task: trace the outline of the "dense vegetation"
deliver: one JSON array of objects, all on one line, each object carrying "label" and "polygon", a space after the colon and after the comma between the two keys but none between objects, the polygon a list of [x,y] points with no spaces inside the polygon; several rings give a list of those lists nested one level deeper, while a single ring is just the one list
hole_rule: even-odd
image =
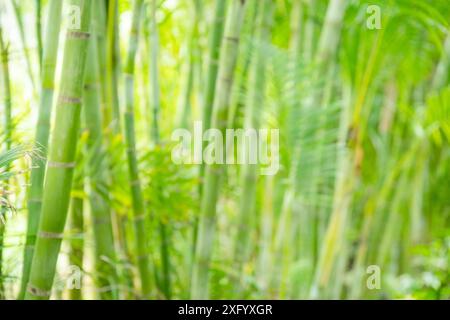
[{"label": "dense vegetation", "polygon": [[[29,0],[1,0],[0,5],[1,92],[0,113],[0,299],[235,299],[315,299],[450,298],[450,19],[450,6],[447,0]],[[279,169],[263,175],[261,163],[226,164],[198,162],[179,164],[174,158],[176,129],[194,130],[200,120],[203,130],[214,128],[225,137],[226,129],[276,129],[280,136],[270,136],[269,156],[279,160]],[[245,141],[225,145],[226,151],[236,160]],[[195,141],[200,148],[207,149],[207,141]]]}]

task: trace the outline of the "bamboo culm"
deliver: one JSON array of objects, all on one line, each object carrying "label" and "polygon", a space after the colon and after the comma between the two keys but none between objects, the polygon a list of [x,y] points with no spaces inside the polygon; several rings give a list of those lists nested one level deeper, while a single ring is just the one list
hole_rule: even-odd
[{"label": "bamboo culm", "polygon": [[[3,38],[3,30],[0,23],[0,44],[1,66],[3,77],[4,105],[4,151],[10,151],[12,144],[12,132],[13,128],[12,119],[12,102],[11,87],[9,63],[9,54],[7,46]],[[8,188],[9,180],[7,179],[3,181],[3,187],[1,191],[0,199],[2,200],[2,204],[0,206],[0,300],[4,299],[4,287],[3,262],[3,253],[4,239],[6,219],[7,205],[3,205],[3,202],[8,202]],[[9,167],[5,167],[6,171],[8,171]]]},{"label": "bamboo culm", "polygon": [[[239,292],[242,287],[242,283],[240,278],[243,265],[248,257],[251,233],[250,227],[254,219],[255,211],[256,193],[258,173],[258,164],[248,164],[244,166],[242,173],[242,197],[240,201],[238,217],[239,221],[235,242],[234,253],[234,261],[236,261],[236,271],[238,280],[236,290]],[[253,62],[249,96],[250,100],[247,106],[245,117],[245,128],[258,130],[260,125],[262,112],[261,108],[264,108],[265,76],[265,71],[266,59],[264,53],[260,47]],[[260,4],[262,7],[258,23],[257,39],[262,46],[268,39],[272,22],[272,5],[271,0],[262,0]]]},{"label": "bamboo culm", "polygon": [[97,61],[97,41],[91,39],[87,61],[87,71],[85,77],[83,100],[83,112],[87,135],[87,174],[89,178],[89,195],[90,211],[92,215],[94,234],[95,266],[95,283],[98,289],[99,297],[103,300],[118,298],[117,285],[116,259],[111,214],[110,201],[108,193],[108,165],[105,154],[106,152],[103,147],[103,140],[102,122],[100,106],[100,89],[99,68]]},{"label": "bamboo culm", "polygon": [[[191,299],[208,299],[208,283],[209,267],[213,246],[216,215],[216,207],[219,194],[219,190],[223,167],[217,163],[206,167],[204,186],[201,203],[200,217],[199,226],[192,272],[191,287]],[[225,131],[228,117],[228,108],[230,100],[230,95],[233,82],[239,48],[240,33],[245,12],[246,4],[246,0],[234,0],[232,5],[228,23],[221,50],[221,55],[213,113],[213,119],[212,124],[214,128]]]},{"label": "bamboo culm", "polygon": [[30,278],[25,297],[26,299],[39,300],[49,299],[56,269],[56,265],[63,235],[69,204],[75,160],[75,151],[78,143],[85,65],[90,35],[91,10],[92,0],[71,0],[71,5],[80,7],[80,29],[68,29],[66,33],[62,72],[60,79],[60,90],[56,108],[55,125],[50,145],[49,159],[47,165],[42,207],[35,249],[33,257]]},{"label": "bamboo culm", "polygon": [[130,33],[128,54],[124,72],[125,82],[125,92],[126,108],[124,117],[125,129],[125,139],[127,147],[127,154],[132,201],[136,242],[136,247],[137,261],[141,284],[142,298],[148,298],[151,292],[151,275],[150,271],[148,246],[145,228],[145,208],[140,179],[136,151],[134,108],[134,78],[135,60],[139,38],[139,30],[141,14],[143,7],[143,0],[134,0],[132,24]]},{"label": "bamboo culm", "polygon": [[[69,216],[71,237],[69,245],[70,245],[69,262],[71,266],[76,266],[81,270],[83,269],[84,251],[84,218],[83,214],[84,206],[84,201],[82,196],[84,189],[84,180],[83,178],[84,172],[79,173],[75,172],[73,187],[73,190],[78,191],[72,194],[70,206],[70,211]],[[71,300],[82,300],[82,279],[80,279],[80,288],[74,288],[68,292]]]},{"label": "bamboo culm", "polygon": [[59,37],[61,21],[62,1],[58,0],[51,0],[48,5],[48,22],[46,28],[46,33],[43,51],[41,93],[35,137],[35,148],[40,149],[40,157],[33,158],[33,164],[31,173],[30,184],[28,195],[28,208],[27,231],[24,255],[24,259],[19,300],[24,298],[29,276],[38,226],[42,203],[43,184],[44,180],[46,159],[50,128],[50,123],[55,83],[54,79],[57,60],[57,54],[59,42]]}]

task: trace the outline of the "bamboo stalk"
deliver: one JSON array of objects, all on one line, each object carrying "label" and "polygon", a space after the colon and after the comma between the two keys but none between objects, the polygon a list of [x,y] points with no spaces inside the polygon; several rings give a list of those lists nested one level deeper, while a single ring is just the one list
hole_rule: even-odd
[{"label": "bamboo stalk", "polygon": [[152,136],[155,143],[159,145],[160,135],[159,129],[160,113],[161,106],[160,97],[159,72],[158,67],[159,43],[159,35],[158,24],[156,20],[157,4],[157,0],[152,0],[150,5],[151,19],[151,31],[150,38],[151,48],[150,71],[150,78],[152,97],[153,98],[152,103],[153,120],[152,124]]},{"label": "bamboo stalk", "polygon": [[[90,209],[92,216],[94,234],[95,250],[95,280],[101,300],[118,298],[117,287],[116,257],[115,253],[114,240],[111,217],[111,209],[109,204],[108,183],[108,168],[107,159],[103,145],[104,138],[103,137],[100,103],[101,95],[100,88],[99,67],[97,63],[97,42],[94,38],[90,43],[90,48],[86,67],[89,72],[86,72],[85,77],[83,100],[83,111],[84,119],[88,136],[87,141],[87,147],[88,161],[87,161],[90,191],[89,195]],[[95,14],[99,10],[94,10]]]},{"label": "bamboo stalk", "polygon": [[92,2],[88,0],[71,0],[71,5],[80,7],[80,29],[67,29],[63,62],[63,69],[60,81],[61,87],[57,103],[54,133],[50,145],[49,159],[47,166],[42,208],[37,237],[28,287],[25,298],[35,300],[49,299],[56,268],[57,261],[68,210],[75,158],[75,152],[77,144],[81,110],[84,69],[87,55],[90,24],[91,6]]},{"label": "bamboo stalk", "polygon": [[198,49],[199,23],[201,16],[200,10],[201,6],[201,2],[198,0],[193,0],[194,8],[194,17],[192,21],[188,42],[186,47],[186,51],[188,56],[188,62],[185,73],[186,77],[181,93],[177,112],[178,114],[177,126],[181,128],[190,128],[189,121],[192,116],[192,101],[195,76],[196,68],[197,70]]},{"label": "bamboo stalk", "polygon": [[315,26],[314,15],[316,11],[315,5],[316,6],[318,1],[310,0],[306,0],[304,4],[307,12],[304,27],[304,36],[303,38],[304,42],[302,43],[305,63],[311,63],[314,55],[314,44]]},{"label": "bamboo stalk", "polygon": [[[150,67],[150,81],[152,97],[151,108],[153,116],[151,128],[151,138],[154,144],[158,147],[160,147],[160,110],[161,106],[160,97],[159,74],[158,67],[159,41],[158,26],[156,19],[157,5],[157,0],[152,0],[150,4],[150,44],[151,48]],[[170,246],[170,230],[168,230],[168,221],[161,216],[158,226],[160,238],[160,247],[162,266],[162,287],[164,294],[167,299],[171,299],[172,294],[171,265],[169,252]]]},{"label": "bamboo stalk", "polygon": [[118,0],[110,0],[108,9],[107,30],[106,53],[106,101],[108,108],[112,110],[112,119],[109,120],[113,123],[108,123],[108,119],[104,119],[104,121],[107,126],[111,126],[111,130],[114,135],[117,135],[121,133],[121,121],[118,88],[120,67],[119,44]]},{"label": "bamboo stalk", "polygon": [[[227,0],[216,0],[214,6],[214,14],[212,30],[210,36],[209,43],[208,68],[207,72],[206,85],[203,102],[203,123],[202,123],[204,130],[210,129],[212,118],[212,113],[217,81],[220,56],[220,52],[224,30],[226,16]],[[193,231],[193,254],[195,254],[195,245],[198,234],[198,219],[195,219]],[[201,164],[199,176],[203,180],[205,172],[205,168],[204,164]],[[201,196],[204,181],[201,180],[199,192]]]},{"label": "bamboo stalk", "polygon": [[42,31],[41,17],[41,13],[42,1],[40,0],[35,0],[35,14],[36,34],[38,52],[38,56],[40,69],[40,72],[42,68],[43,52]]},{"label": "bamboo stalk", "polygon": [[136,241],[137,258],[141,284],[142,298],[148,298],[151,292],[151,281],[149,261],[149,256],[145,226],[145,206],[140,182],[136,151],[135,125],[134,112],[134,81],[135,59],[139,38],[139,29],[141,13],[143,6],[143,0],[134,0],[132,24],[129,41],[128,56],[124,71],[125,75],[125,95],[126,99],[125,124],[125,139],[127,146],[127,153],[129,173],[130,185],[132,196],[132,200]]},{"label": "bamboo stalk", "polygon": [[[11,87],[9,63],[9,53],[7,45],[3,37],[3,29],[0,21],[0,45],[1,67],[3,78],[4,106],[4,134],[5,138],[4,143],[4,149],[7,153],[11,148],[12,142],[12,132],[13,128],[12,119],[12,102]],[[8,208],[3,203],[0,207],[0,300],[5,299],[3,267],[3,254],[4,238],[6,227],[6,215]],[[3,181],[2,194],[1,198],[4,198],[4,201],[8,202],[8,188],[9,180],[7,179]],[[4,170],[9,171],[9,165]]]},{"label": "bamboo stalk", "polygon": [[29,277],[31,263],[33,255],[42,203],[43,185],[45,173],[45,167],[50,128],[50,124],[55,83],[55,72],[57,60],[57,54],[59,42],[59,36],[61,21],[62,1],[58,0],[50,0],[48,7],[48,22],[46,27],[45,44],[43,51],[42,68],[41,93],[35,137],[35,147],[41,150],[42,157],[34,157],[33,161],[28,194],[28,208],[27,231],[24,255],[24,259],[19,300],[24,298]]},{"label": "bamboo stalk", "polygon": [[[123,142],[121,119],[121,114],[119,100],[120,67],[119,40],[118,0],[108,0],[107,36],[106,43],[106,75],[105,79],[106,95],[106,105],[107,109],[111,110],[111,119],[103,118],[103,124],[107,138],[105,142],[111,148],[110,140],[119,140],[121,147]],[[128,220],[127,214],[117,209],[113,212],[112,218],[115,232],[117,236],[118,254],[120,262],[119,279],[123,288],[122,295],[125,298],[133,298],[132,290],[133,286],[133,275],[130,267],[131,263],[131,255],[129,247],[127,243],[127,226]],[[116,177],[123,176],[126,169],[121,165],[117,165],[109,168],[111,179],[111,186],[121,184]],[[110,114],[106,111],[105,115],[106,117]]]},{"label": "bamboo stalk", "polygon": [[238,121],[239,117],[244,113],[244,109],[245,104],[242,98],[242,94],[247,88],[250,68],[252,60],[252,52],[255,44],[250,40],[254,37],[256,28],[257,18],[260,6],[258,1],[254,1],[249,4],[249,8],[246,10],[248,17],[245,22],[242,33],[247,34],[247,36],[244,40],[248,40],[243,43],[243,47],[241,50],[243,54],[243,58],[241,64],[242,72],[237,76],[236,83],[236,90],[233,91],[230,105],[230,109],[228,117],[228,128],[239,128],[244,125]]},{"label": "bamboo stalk", "polygon": [[[248,257],[250,246],[251,227],[253,223],[255,213],[256,191],[258,179],[258,164],[246,164],[243,169],[242,174],[242,197],[239,204],[238,221],[239,219],[235,242],[234,253],[234,260],[236,263],[236,270],[238,283],[236,288],[238,295],[241,289],[244,289],[241,279],[242,268]],[[262,115],[262,108],[264,108],[265,79],[266,77],[265,66],[267,62],[266,56],[261,47],[257,49],[256,56],[253,63],[250,81],[250,100],[247,107],[245,117],[245,128],[259,130]],[[257,29],[257,36],[260,46],[269,41],[272,22],[272,5],[271,0],[260,1],[261,9]]]},{"label": "bamboo stalk", "polygon": [[33,90],[36,90],[36,86],[32,65],[30,53],[29,49],[27,47],[25,33],[25,27],[23,22],[21,9],[19,5],[16,1],[17,0],[10,0],[12,5],[18,27],[18,28],[20,39],[22,43],[24,53],[26,64],[28,71],[30,82],[33,88]]},{"label": "bamboo stalk", "polygon": [[[70,212],[69,214],[71,235],[70,246],[69,262],[71,266],[76,266],[81,269],[83,268],[84,252],[83,248],[84,246],[84,215],[83,217],[84,202],[82,194],[84,190],[83,172],[76,172],[74,178],[73,189],[78,194],[73,194],[71,197]],[[71,300],[82,300],[82,288],[72,288],[69,292],[69,296]],[[80,283],[81,285],[81,278]]]},{"label": "bamboo stalk", "polygon": [[[204,193],[202,195],[199,227],[192,273],[191,288],[191,299],[206,299],[208,296],[208,283],[209,265],[211,258],[213,245],[216,214],[216,207],[219,196],[219,189],[223,169],[221,165],[216,164],[206,166]],[[233,1],[221,50],[217,87],[214,103],[212,127],[225,132],[228,114],[229,98],[233,82],[239,47],[240,33],[247,1],[242,0]]]},{"label": "bamboo stalk", "polygon": [[[332,267],[332,262],[335,254],[329,246],[338,248],[340,244],[336,242],[343,234],[342,229],[347,217],[347,210],[343,210],[339,211],[337,208],[341,209],[348,204],[350,200],[345,190],[351,187],[353,180],[346,181],[342,173],[338,173],[336,180],[335,195],[333,205],[334,210],[329,225],[324,243],[322,247],[310,296],[315,297],[318,293],[319,287],[328,281],[329,273]],[[319,42],[319,44],[315,58],[315,62],[318,66],[320,71],[314,73],[317,77],[326,66],[326,62],[334,56],[337,50],[339,42],[343,19],[346,7],[346,1],[340,0],[332,0],[329,4]],[[341,132],[339,140],[339,145],[345,145],[346,134],[347,112],[342,111]],[[350,161],[346,154],[341,157],[339,169],[343,171],[348,170],[348,164]],[[320,100],[315,94],[312,100],[312,107]]]},{"label": "bamboo stalk", "polygon": [[203,111],[203,126],[204,130],[210,129],[211,119],[216,88],[216,82],[218,73],[220,56],[220,51],[223,35],[226,16],[226,0],[216,0],[215,3],[214,16],[212,30],[210,35],[207,78],[206,83]]}]

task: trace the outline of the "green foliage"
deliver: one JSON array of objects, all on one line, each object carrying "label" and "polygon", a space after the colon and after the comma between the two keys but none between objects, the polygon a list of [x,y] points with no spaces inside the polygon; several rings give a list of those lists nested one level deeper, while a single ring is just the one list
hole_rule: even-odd
[{"label": "green foliage", "polygon": [[[20,275],[24,224],[28,224],[26,248],[32,248],[38,224],[43,178],[55,187],[44,194],[47,203],[44,236],[66,230],[61,251],[41,249],[39,270],[34,269],[36,279],[53,270],[44,263],[59,263],[54,287],[63,282],[68,261],[80,261],[84,276],[82,295],[55,288],[52,298],[95,298],[99,293],[90,284],[100,277],[111,277],[116,269],[119,299],[149,298],[280,299],[316,298],[325,299],[449,299],[450,168],[450,7],[447,0],[225,0],[114,0],[95,2],[99,13],[92,16],[98,55],[90,61],[88,82],[83,82],[71,61],[81,63],[81,41],[69,39],[69,50],[58,44],[60,1],[42,1],[42,13],[31,2],[12,0],[0,8],[2,28],[7,31],[2,64],[11,70],[11,90],[0,91],[0,204],[18,213],[3,226],[5,245],[0,245],[0,275],[8,298],[19,286],[8,279],[22,278],[22,294],[26,293],[27,277]],[[253,127],[279,130],[280,170],[273,176],[258,176],[252,165],[176,165],[172,160],[173,142],[170,135],[181,125],[191,131],[195,120],[218,129]],[[365,271],[370,264],[380,266],[382,289],[374,291],[367,288]],[[89,258],[94,247],[109,247],[111,255],[96,258],[109,264],[111,271],[94,268]],[[112,239],[100,242],[95,213],[103,213]],[[78,225],[64,226],[67,199],[72,198],[72,214],[78,213]],[[369,6],[380,9],[380,29],[368,28]],[[47,148],[55,162],[69,162],[66,168],[46,168]],[[41,23],[48,20],[52,21],[44,32],[43,53],[38,35]],[[87,113],[80,132],[75,134],[80,107]],[[79,241],[77,250],[72,246],[67,260],[66,239]],[[52,284],[48,280],[41,282],[47,299]],[[25,249],[24,276],[31,255]],[[21,143],[34,140],[37,151]],[[59,116],[50,115],[50,106],[56,106]],[[67,105],[91,97],[81,106]],[[72,181],[72,160],[76,160],[76,169]],[[43,55],[41,71],[35,66]],[[53,100],[53,89],[62,97]],[[42,90],[33,87],[34,82],[42,84]],[[55,159],[64,154],[71,155],[68,159]],[[79,95],[68,94],[75,86]],[[49,133],[53,143],[46,147]],[[71,0],[83,4],[88,0]]]}]

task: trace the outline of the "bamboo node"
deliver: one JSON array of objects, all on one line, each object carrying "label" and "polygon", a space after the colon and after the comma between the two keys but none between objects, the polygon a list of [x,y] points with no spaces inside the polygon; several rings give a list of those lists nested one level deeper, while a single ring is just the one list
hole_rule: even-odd
[{"label": "bamboo node", "polygon": [[139,215],[134,217],[134,221],[143,221],[145,219],[145,215],[143,214]]},{"label": "bamboo node", "polygon": [[28,203],[42,203],[42,199],[40,198],[36,198],[34,199],[32,198],[28,200]]},{"label": "bamboo node", "polygon": [[43,297],[48,297],[51,295],[51,291],[48,291],[35,287],[30,284],[28,284],[28,286],[27,291],[34,296]]},{"label": "bamboo node", "polygon": [[77,39],[89,39],[91,35],[89,32],[85,32],[72,30],[70,30],[67,32],[67,36],[68,38]]},{"label": "bamboo node", "polygon": [[82,99],[78,97],[62,96],[59,97],[59,101],[60,103],[75,104],[80,104],[82,103]]},{"label": "bamboo node", "polygon": [[38,233],[38,237],[40,238],[53,239],[62,239],[63,237],[63,233],[57,233],[51,232],[41,231]]},{"label": "bamboo node", "polygon": [[236,43],[239,43],[239,38],[237,37],[231,37],[227,36],[229,37],[225,37],[225,39]]},{"label": "bamboo node", "polygon": [[130,182],[131,186],[139,186],[140,185],[140,181],[141,180],[138,179],[134,180]]},{"label": "bamboo node", "polygon": [[49,168],[73,168],[77,165],[76,164],[75,162],[60,162],[48,161],[47,165],[48,165]]},{"label": "bamboo node", "polygon": [[96,217],[98,218],[94,218],[93,221],[95,225],[106,224],[108,224],[112,221],[108,218],[102,217],[104,218]]},{"label": "bamboo node", "polygon": [[145,255],[140,255],[137,257],[138,261],[140,261],[148,259],[148,255],[147,255],[143,254]]}]

